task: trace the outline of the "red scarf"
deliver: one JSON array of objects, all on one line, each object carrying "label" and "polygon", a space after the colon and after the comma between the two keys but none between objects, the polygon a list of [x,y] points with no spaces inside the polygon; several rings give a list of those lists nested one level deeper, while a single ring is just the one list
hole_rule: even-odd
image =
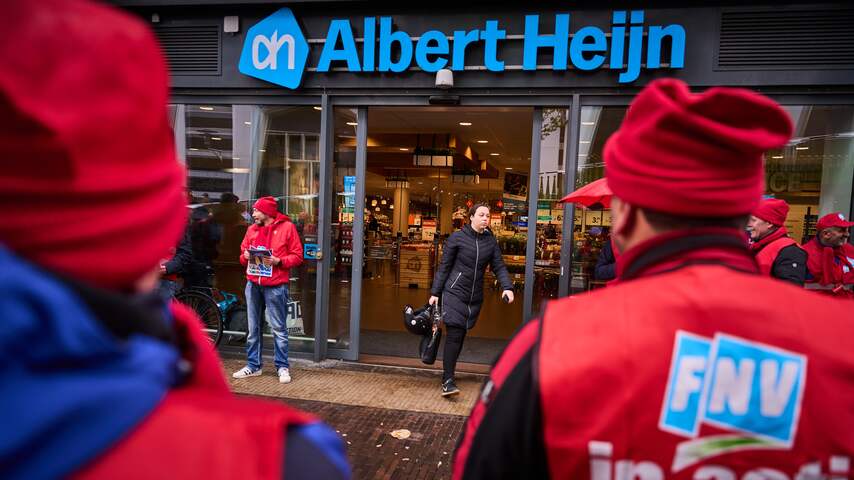
[{"label": "red scarf", "polygon": [[[820,249],[821,255],[808,255],[808,268],[810,272],[821,272],[820,278],[815,279],[822,285],[838,285],[844,283],[844,277],[843,270],[839,265],[846,265],[853,270],[854,268],[848,260],[845,251],[844,246],[836,247],[825,246],[819,242],[818,238],[811,240],[816,243]],[[838,258],[840,263],[836,263],[836,258]]]},{"label": "red scarf", "polygon": [[785,226],[781,226],[771,233],[760,239],[750,244],[750,250],[754,255],[764,248],[767,245],[779,239],[787,236],[788,234],[787,230]]}]

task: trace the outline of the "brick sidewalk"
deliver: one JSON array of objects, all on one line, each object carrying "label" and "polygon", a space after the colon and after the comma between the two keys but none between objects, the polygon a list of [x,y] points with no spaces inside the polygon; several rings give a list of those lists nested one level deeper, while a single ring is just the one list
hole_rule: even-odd
[{"label": "brick sidewalk", "polygon": [[[465,417],[454,415],[413,412],[390,409],[347,405],[307,400],[281,399],[286,403],[318,416],[338,432],[345,444],[348,458],[353,469],[353,478],[361,480],[428,479],[450,479],[453,450],[464,425]],[[410,438],[402,440],[391,437],[390,432],[397,429],[411,430]]]},{"label": "brick sidewalk", "polygon": [[451,401],[440,396],[440,376],[432,373],[397,371],[390,369],[375,371],[356,371],[346,368],[326,368],[304,361],[292,361],[291,370],[293,381],[289,384],[280,384],[271,365],[265,366],[263,376],[243,379],[233,379],[230,374],[246,364],[243,360],[223,359],[225,372],[233,391],[243,394],[292,399],[320,401],[337,404],[461,416],[468,415],[481,388],[482,377],[463,376],[457,383],[462,393]]}]

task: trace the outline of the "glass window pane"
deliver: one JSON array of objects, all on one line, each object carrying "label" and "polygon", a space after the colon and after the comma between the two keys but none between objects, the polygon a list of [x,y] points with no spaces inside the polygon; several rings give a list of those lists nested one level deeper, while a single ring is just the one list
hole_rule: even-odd
[{"label": "glass window pane", "polygon": [[795,126],[793,138],[784,148],[769,152],[766,157],[765,181],[766,185],[765,192],[767,196],[783,199],[789,203],[790,209],[785,226],[791,237],[803,243],[811,240],[815,235],[815,223],[820,216],[834,212],[842,212],[846,217],[850,215],[850,206],[854,173],[854,106],[812,106],[785,106]]},{"label": "glass window pane", "polygon": [[[579,293],[604,286],[614,275],[613,263],[603,261],[597,269],[597,264],[603,247],[610,242],[610,229],[611,221],[610,210],[599,207],[588,208],[576,205],[573,223],[570,293]],[[611,107],[587,106],[581,108],[581,120],[579,127],[578,161],[575,190],[604,176],[604,166],[603,151],[606,140],[619,128],[625,114],[627,107]]]},{"label": "glass window pane", "polygon": [[[765,196],[784,199],[791,205],[785,226],[792,237],[801,242],[811,241],[815,235],[815,223],[821,215],[838,211],[849,216],[854,174],[854,106],[785,106],[796,128],[792,140],[783,148],[767,152],[765,172]],[[596,261],[605,242],[609,241],[610,211],[576,207],[573,236],[572,293],[600,287],[607,278],[597,274]],[[591,106],[582,108],[580,130],[578,168],[576,189],[604,176],[603,146],[606,140],[619,126],[626,112],[626,107],[603,107]]]},{"label": "glass window pane", "polygon": [[[288,140],[300,145],[305,137],[318,138],[320,126],[320,113],[311,107],[236,105],[185,105],[186,151],[189,192],[192,210],[190,228],[193,241],[194,267],[184,278],[185,284],[210,289],[216,299],[234,295],[238,299],[225,310],[226,331],[246,332],[246,314],[244,292],[246,281],[244,268],[239,262],[241,242],[251,221],[251,205],[260,197],[270,195],[278,200],[279,210],[289,216],[296,227],[303,245],[317,244],[317,229],[319,178],[318,160],[299,159],[299,167],[291,171],[286,152]],[[290,270],[288,324],[292,351],[313,351],[315,313],[316,260],[304,258],[303,264]],[[245,339],[242,335],[225,335],[225,344],[242,344]]]}]

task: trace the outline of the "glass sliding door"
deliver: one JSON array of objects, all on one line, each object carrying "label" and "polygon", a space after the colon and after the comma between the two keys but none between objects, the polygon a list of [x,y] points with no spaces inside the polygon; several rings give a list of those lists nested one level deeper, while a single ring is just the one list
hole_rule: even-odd
[{"label": "glass sliding door", "polygon": [[363,361],[417,365],[418,338],[405,330],[401,321],[401,312],[405,304],[420,307],[426,303],[448,236],[465,228],[469,222],[468,209],[482,202],[490,207],[490,229],[497,242],[515,288],[515,302],[510,306],[501,301],[501,288],[490,268],[478,273],[477,282],[483,282],[483,301],[475,327],[467,335],[460,361],[466,363],[489,364],[523,322],[529,225],[530,183],[540,181],[530,170],[533,108],[527,107],[370,107],[367,120],[357,119],[358,130],[367,122],[365,171],[357,173],[357,183],[365,189],[356,193],[353,245],[363,241],[363,271],[357,281],[361,281],[359,311],[359,353]]},{"label": "glass sliding door", "polygon": [[533,295],[532,316],[538,316],[547,301],[558,297],[561,274],[561,248],[564,241],[563,228],[564,205],[558,202],[565,195],[564,188],[566,172],[566,163],[570,129],[568,121],[569,110],[564,108],[547,108],[542,110],[542,128],[540,133],[538,194],[537,205],[535,251],[533,275]]},{"label": "glass sliding door", "polygon": [[358,339],[353,337],[351,328],[352,322],[358,322],[357,314],[351,306],[354,298],[358,299],[361,277],[361,253],[358,248],[361,243],[359,237],[362,228],[357,219],[362,217],[357,210],[361,204],[357,190],[364,191],[357,170],[358,134],[358,109],[336,106],[333,110],[333,135],[331,215],[330,222],[331,227],[329,297],[329,322],[328,335],[332,356],[355,360],[358,354]]}]

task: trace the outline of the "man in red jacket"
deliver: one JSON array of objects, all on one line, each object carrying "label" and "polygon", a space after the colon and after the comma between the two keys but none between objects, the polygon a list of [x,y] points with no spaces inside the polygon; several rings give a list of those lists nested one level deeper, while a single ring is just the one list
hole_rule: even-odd
[{"label": "man in red jacket", "polygon": [[155,291],[162,261],[178,241],[186,227],[185,170],[178,161],[167,114],[168,76],[165,62],[150,28],[137,18],[101,4],[77,0],[3,1],[0,39],[0,221],[0,479],[76,478],[91,479],[197,478],[214,479],[347,478],[347,469],[342,444],[331,429],[308,415],[280,403],[238,397],[230,392],[219,361],[194,313],[176,302],[168,303]]},{"label": "man in red jacket", "polygon": [[849,343],[854,334],[848,303],[818,295],[759,274],[743,233],[748,216],[756,207],[763,191],[763,152],[786,144],[793,128],[787,115],[775,102],[745,89],[715,88],[693,95],[682,81],[667,79],[653,81],[634,99],[619,130],[606,143],[604,154],[607,181],[614,193],[612,231],[621,252],[616,286],[549,303],[542,319],[525,324],[496,363],[468,421],[454,458],[453,478],[537,478],[609,480],[850,478],[854,469],[854,354]]},{"label": "man in red jacket", "polygon": [[848,242],[850,234],[849,229],[854,223],[846,220],[843,214],[838,211],[819,218],[816,228],[817,234],[815,238],[805,244],[804,248],[808,254],[808,267],[807,288],[821,291],[844,298],[854,299],[854,247]]},{"label": "man in red jacket", "polygon": [[252,216],[255,223],[249,227],[242,242],[240,262],[247,267],[247,282],[245,291],[248,317],[248,334],[246,344],[248,361],[246,366],[233,373],[233,378],[244,378],[261,375],[262,326],[265,311],[274,336],[274,362],[280,383],[288,383],[292,380],[289,373],[287,317],[289,269],[301,265],[303,256],[302,245],[295,226],[289,217],[279,212],[276,198],[267,196],[257,200],[253,206]]},{"label": "man in red jacket", "polygon": [[783,199],[762,199],[757,208],[750,217],[748,223],[748,229],[751,239],[750,248],[755,257],[761,273],[801,286],[805,285],[807,254],[794,240],[790,238],[784,224],[790,207]]}]

